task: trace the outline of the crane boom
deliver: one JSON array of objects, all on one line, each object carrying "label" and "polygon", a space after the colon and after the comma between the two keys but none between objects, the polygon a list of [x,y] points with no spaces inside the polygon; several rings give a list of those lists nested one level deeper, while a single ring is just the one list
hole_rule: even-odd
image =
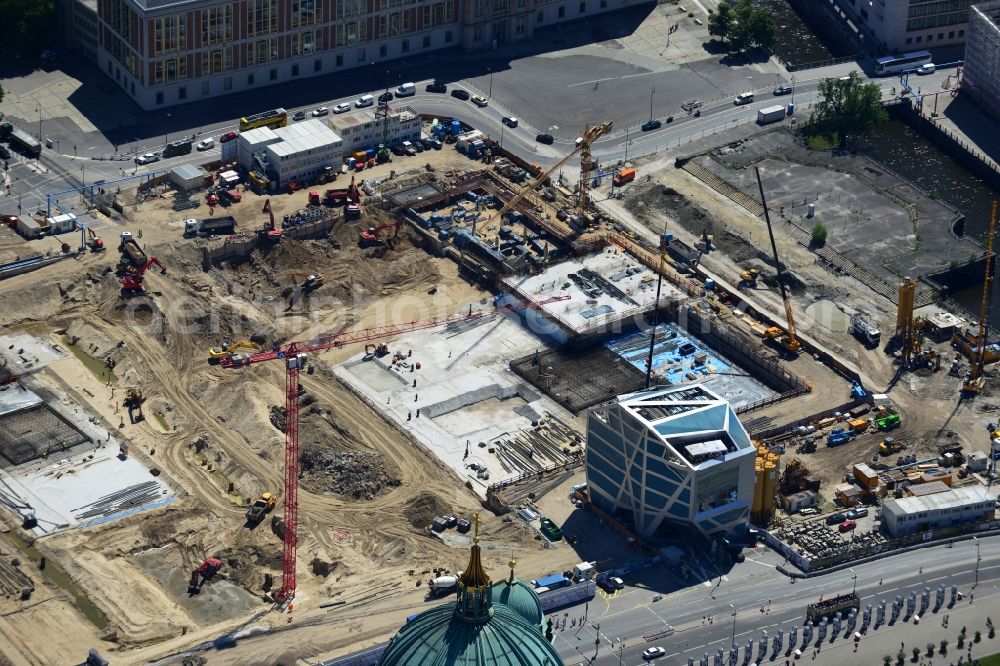
[{"label": "crane boom", "polygon": [[232,356],[221,359],[220,366],[224,368],[234,368],[280,358],[285,361],[286,374],[285,453],[285,492],[282,579],[281,587],[274,597],[282,609],[295,598],[296,585],[298,482],[298,397],[300,393],[299,377],[309,352],[322,351],[347,344],[392,336],[404,332],[431,328],[452,323],[475,320],[523,309],[534,309],[550,303],[568,300],[571,296],[562,294],[537,302],[530,301],[476,310],[448,316],[396,325],[377,327],[351,332],[327,335],[309,340],[292,342],[268,351]]},{"label": "crane boom", "polygon": [[979,313],[979,328],[975,353],[969,374],[963,385],[963,391],[975,393],[982,389],[984,383],[983,370],[985,358],[987,335],[989,303],[993,278],[992,273],[993,252],[992,248],[997,219],[997,201],[993,200],[992,204],[990,225],[988,231],[985,258],[985,273]]},{"label": "crane boom", "polygon": [[780,260],[779,260],[774,236],[758,167],[755,167],[755,171],[766,223],[775,263],[780,292],[782,298],[787,326],[786,336],[782,345],[790,352],[796,353],[801,349],[801,344],[797,338],[791,303],[786,287]]}]

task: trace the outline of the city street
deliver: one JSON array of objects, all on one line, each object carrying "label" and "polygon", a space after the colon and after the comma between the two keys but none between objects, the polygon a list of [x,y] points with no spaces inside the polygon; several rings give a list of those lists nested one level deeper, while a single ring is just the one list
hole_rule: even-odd
[{"label": "city street", "polygon": [[[666,649],[666,656],[647,662],[668,666],[687,663],[688,656],[697,660],[707,651],[712,658],[719,647],[725,650],[725,664],[734,638],[740,649],[738,664],[750,663],[753,659],[745,659],[747,639],[753,641],[753,654],[759,657],[758,640],[766,630],[768,638],[767,659],[771,659],[771,642],[779,629],[786,638],[774,661],[787,659],[789,629],[798,627],[797,646],[810,658],[818,634],[814,633],[809,650],[802,646],[806,604],[855,590],[860,594],[862,610],[871,603],[873,625],[879,600],[887,601],[886,622],[890,619],[892,601],[898,593],[904,597],[904,610],[897,622],[863,630],[856,656],[845,625],[834,642],[828,634],[816,659],[816,664],[880,663],[884,654],[896,655],[899,640],[906,644],[907,657],[911,648],[948,638],[954,648],[956,636],[962,625],[985,632],[985,615],[1000,615],[1000,536],[980,539],[981,558],[976,589],[970,596],[976,577],[976,541],[970,541],[918,550],[793,583],[774,569],[781,557],[770,551],[752,554],[719,581],[718,577],[665,595],[662,600],[652,601],[661,587],[648,580],[626,580],[626,589],[609,598],[602,595],[590,603],[584,628],[570,626],[571,621],[585,615],[581,607],[553,614],[563,626],[556,634],[556,646],[567,664],[644,664],[643,650],[657,645]],[[946,585],[945,604],[935,612],[930,610],[917,626],[911,618],[905,621],[905,599],[912,590],[919,596],[925,586],[931,588],[930,609],[934,608],[937,586]],[[950,586],[954,584],[965,598],[949,608]],[[1000,650],[1000,645],[979,645],[975,655]],[[942,628],[943,615],[950,614],[949,628]]]}]

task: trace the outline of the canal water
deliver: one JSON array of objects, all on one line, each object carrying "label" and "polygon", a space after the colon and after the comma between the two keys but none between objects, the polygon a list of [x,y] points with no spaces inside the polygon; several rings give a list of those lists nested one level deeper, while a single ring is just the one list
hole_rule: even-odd
[{"label": "canal water", "polygon": [[[989,223],[992,201],[1000,198],[1000,194],[952,158],[941,151],[901,120],[892,120],[879,127],[869,140],[873,152],[872,157],[913,183],[923,191],[929,193],[936,190],[942,200],[953,206],[966,216],[965,233],[985,244]],[[982,291],[979,285],[952,293],[952,297],[972,313],[978,314]],[[993,329],[1000,325],[1000,307],[993,309],[990,319]],[[1000,280],[994,280],[994,303],[1000,304]],[[1000,250],[1000,241],[994,240],[994,252]]]},{"label": "canal water", "polygon": [[772,12],[777,28],[776,42],[773,51],[785,64],[794,65],[812,63],[849,55],[854,53],[846,48],[841,39],[828,38],[830,20],[830,14],[821,7],[817,7],[822,0],[811,0],[807,3],[801,4],[804,11],[797,11],[788,0],[755,0],[754,5],[768,9]]}]

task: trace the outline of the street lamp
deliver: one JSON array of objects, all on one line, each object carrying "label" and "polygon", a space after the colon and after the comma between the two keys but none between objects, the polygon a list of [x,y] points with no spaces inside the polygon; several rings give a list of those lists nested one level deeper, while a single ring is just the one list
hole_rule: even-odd
[{"label": "street lamp", "polygon": [[975,543],[977,549],[976,562],[975,577],[975,581],[972,589],[976,589],[978,585],[979,568],[981,559],[980,552],[980,542],[977,537],[973,536],[973,540]]},{"label": "street lamp", "polygon": [[795,87],[795,77],[793,74],[791,77],[792,90],[791,95],[791,101],[794,105]]},{"label": "street lamp", "polygon": [[856,572],[854,572],[853,568],[848,568],[849,571],[853,574],[852,579],[853,581],[852,594],[856,594],[856,586],[857,576]]},{"label": "street lamp", "polygon": [[166,113],[166,121],[167,130],[165,133],[164,147],[168,144],[169,134],[169,123],[171,115],[168,110]]},{"label": "street lamp", "polygon": [[41,105],[36,102],[36,110],[39,114],[38,129],[38,138],[41,142],[42,134],[42,116]]},{"label": "street lamp", "polygon": [[733,619],[732,624],[732,628],[731,643],[735,645],[735,640],[736,618],[737,612],[733,604],[730,603],[729,605],[732,611],[731,615]]},{"label": "street lamp", "polygon": [[502,150],[503,145],[503,141],[505,129],[505,124],[501,122],[501,132],[500,143],[499,145]]},{"label": "street lamp", "polygon": [[653,117],[653,97],[655,93],[655,86],[653,86],[652,88],[651,86],[650,105],[650,121],[652,121]]},{"label": "street lamp", "polygon": [[490,76],[489,81],[489,86],[488,97],[491,101],[492,95],[493,75],[492,62],[490,62],[488,66],[489,76]]}]

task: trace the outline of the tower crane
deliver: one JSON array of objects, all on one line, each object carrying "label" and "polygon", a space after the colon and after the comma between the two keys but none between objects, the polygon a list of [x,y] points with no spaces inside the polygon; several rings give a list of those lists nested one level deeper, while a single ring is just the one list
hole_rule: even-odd
[{"label": "tower crane", "polygon": [[982,389],[985,383],[983,372],[988,326],[989,303],[992,281],[993,281],[992,272],[993,254],[992,249],[997,217],[997,203],[995,199],[992,204],[991,218],[987,238],[987,246],[985,256],[985,271],[982,295],[979,314],[979,330],[976,343],[975,355],[972,361],[971,368],[962,386],[962,392],[972,394],[976,394]]},{"label": "tower crane", "polygon": [[797,337],[795,324],[791,305],[791,301],[786,288],[781,263],[778,257],[775,241],[758,167],[755,167],[755,171],[762,203],[771,246],[777,272],[777,278],[782,299],[787,323],[787,331],[783,332],[779,327],[771,327],[767,329],[766,333],[769,338],[776,340],[787,351],[794,354],[800,352],[801,344]]},{"label": "tower crane", "polygon": [[274,595],[279,608],[283,608],[293,600],[296,592],[296,571],[298,487],[298,398],[300,394],[299,376],[310,352],[318,352],[350,344],[384,338],[411,331],[427,329],[454,323],[473,321],[524,309],[534,309],[551,303],[568,300],[570,295],[558,295],[538,302],[526,301],[518,304],[496,305],[492,308],[474,310],[470,307],[467,312],[437,318],[326,335],[309,340],[291,342],[271,349],[248,354],[238,354],[222,358],[219,363],[222,368],[231,369],[277,359],[283,360],[285,364],[286,417],[285,422],[285,460],[284,481],[285,487],[284,528],[281,589]]}]

